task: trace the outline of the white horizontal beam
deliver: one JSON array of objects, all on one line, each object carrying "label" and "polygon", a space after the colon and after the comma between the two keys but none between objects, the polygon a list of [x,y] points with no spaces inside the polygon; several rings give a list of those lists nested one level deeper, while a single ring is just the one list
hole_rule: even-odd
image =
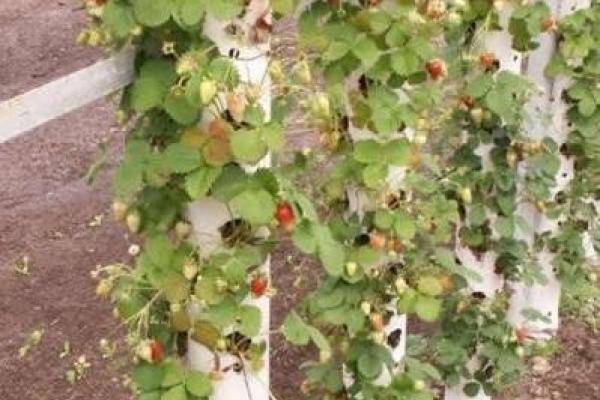
[{"label": "white horizontal beam", "polygon": [[44,85],[31,91],[0,103],[0,144],[32,129],[101,98],[122,88],[131,82],[134,77],[133,61],[135,53],[134,49],[129,48],[110,58]]}]

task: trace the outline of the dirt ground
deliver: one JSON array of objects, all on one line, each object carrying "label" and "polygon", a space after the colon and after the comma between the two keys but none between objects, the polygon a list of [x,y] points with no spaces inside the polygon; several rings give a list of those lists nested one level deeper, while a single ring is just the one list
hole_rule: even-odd
[{"label": "dirt ground", "polygon": [[[121,383],[123,376],[118,364],[101,360],[98,343],[101,338],[118,338],[121,330],[111,316],[110,305],[95,299],[95,285],[89,274],[95,265],[127,260],[126,248],[133,241],[108,216],[110,171],[115,164],[123,134],[112,125],[112,105],[106,101],[99,101],[0,146],[0,400],[128,400],[130,396]],[[6,99],[92,63],[101,56],[100,52],[75,46],[74,37],[84,22],[83,14],[74,0],[1,0],[0,9],[0,100]],[[561,331],[560,340],[562,351],[549,372],[531,377],[503,399],[540,400],[600,400],[600,338],[577,324],[568,322]],[[273,328],[278,327],[286,311],[298,301],[291,288],[298,276],[308,277],[301,286],[310,286],[314,271],[310,263],[291,252],[289,244],[284,243],[275,253],[273,273],[279,293],[273,304]],[[298,365],[304,354],[303,349],[290,349],[276,336],[273,340],[272,363],[273,392],[279,400],[296,400],[301,398],[298,388],[301,381]],[[110,142],[109,168],[101,174],[92,188],[81,180],[96,156],[100,142]],[[64,373],[82,353],[92,364],[86,377],[74,386],[66,382]],[[46,330],[42,342],[23,359],[19,359],[18,350],[28,333],[39,328]],[[31,274],[25,277],[14,272],[14,265],[24,255],[31,259]],[[68,339],[73,349],[69,356],[60,359],[59,354]],[[88,223],[97,215],[106,215],[101,226],[91,227]]]}]

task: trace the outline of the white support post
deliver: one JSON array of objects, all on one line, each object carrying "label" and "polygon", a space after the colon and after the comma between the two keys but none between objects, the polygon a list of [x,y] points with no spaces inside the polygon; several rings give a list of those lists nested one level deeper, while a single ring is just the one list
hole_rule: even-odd
[{"label": "white support post", "polygon": [[[258,86],[261,92],[259,102],[265,113],[265,118],[270,119],[271,107],[271,86],[268,71],[270,42],[266,41],[254,41],[250,39],[257,21],[264,18],[270,23],[271,16],[268,0],[251,0],[244,15],[232,21],[220,21],[210,17],[206,18],[204,32],[217,46],[221,54],[225,56],[236,55],[232,60],[243,84]],[[267,344],[267,350],[264,356],[264,367],[257,373],[253,373],[246,365],[241,372],[231,368],[220,372],[220,379],[215,381],[212,400],[268,400],[270,396],[269,381],[269,343],[270,321],[270,299],[266,296],[256,299],[250,297],[245,300],[246,304],[256,306],[261,310],[262,322],[258,340]],[[193,227],[193,236],[203,256],[208,256],[221,245],[220,227],[235,218],[226,205],[212,198],[208,198],[188,204],[188,217]],[[218,358],[222,367],[232,366],[240,361],[236,356],[224,352],[214,353],[206,347],[190,338],[189,343],[188,358],[190,366],[194,369],[209,373],[214,371],[215,358]],[[257,169],[270,167],[272,158],[268,155],[256,165],[242,165],[247,173],[254,173]],[[269,276],[270,270],[270,257],[260,269],[260,273]],[[228,28],[233,23],[239,31],[237,36],[232,36]],[[201,311],[196,307],[193,314]]]},{"label": "white support post", "polygon": [[[539,141],[547,137],[553,139],[559,147],[566,142],[569,130],[566,114],[567,106],[562,100],[562,91],[571,84],[564,78],[558,78],[553,82],[545,76],[544,69],[556,52],[556,38],[553,32],[542,33],[539,41],[541,46],[529,54],[526,71],[526,75],[538,86],[539,92],[533,96],[527,106],[528,119],[524,127],[531,139]],[[553,268],[553,255],[546,247],[537,254],[537,262],[548,281],[546,285],[535,284],[531,287],[521,283],[512,285],[513,293],[509,315],[511,322],[517,327],[525,329],[529,337],[537,339],[549,339],[555,335],[559,327],[559,311],[561,287]],[[528,219],[532,224],[533,232],[537,234],[548,232],[555,235],[559,228],[559,220],[549,218],[529,204],[527,213]],[[573,178],[573,159],[560,154],[560,168],[555,177],[556,183],[551,192],[552,196],[568,187]],[[558,20],[577,9],[589,7],[589,0],[546,0],[553,14]],[[548,319],[528,321],[523,314],[524,309],[535,309]]]},{"label": "white support post", "polygon": [[[455,253],[462,265],[479,275],[482,279],[481,281],[469,280],[469,287],[472,292],[481,292],[488,298],[492,298],[504,288],[505,283],[503,277],[494,272],[497,255],[494,251],[488,251],[478,256],[470,249],[460,244],[460,240],[456,240]],[[509,71],[520,75],[523,61],[522,54],[512,49],[512,38],[507,29],[510,17],[512,13],[512,6],[505,5],[499,12],[500,19],[499,23],[502,29],[485,33],[482,43],[483,50],[492,52],[499,62],[501,70]],[[467,380],[454,387],[445,386],[444,400],[464,400],[468,399],[483,400],[491,400],[490,396],[486,395],[481,389],[475,397],[467,396],[463,390]],[[481,158],[484,170],[490,170],[492,163],[490,159],[490,154],[494,145],[482,144],[477,147],[476,152]],[[477,367],[477,356],[466,367],[473,372]],[[491,220],[490,226],[494,226],[495,215],[488,212],[488,216]],[[524,236],[524,232],[516,232],[520,236]]]},{"label": "white support post", "polygon": [[[407,328],[407,316],[404,314],[399,314],[396,305],[396,298],[388,304],[387,311],[393,315],[383,329],[386,338],[391,334],[400,330],[401,334],[396,346],[394,348],[386,341],[385,345],[391,353],[396,369],[390,372],[386,368],[379,377],[375,380],[374,384],[380,386],[388,386],[392,381],[394,373],[400,372],[406,352]],[[361,219],[366,211],[371,210],[375,207],[372,200],[364,192],[356,188],[352,187],[347,189],[347,194],[349,202],[349,212],[356,213]],[[388,176],[386,181],[392,191],[401,188],[406,171],[406,167],[401,167],[389,166]],[[351,137],[354,142],[364,140],[381,140],[377,134],[365,129],[358,128],[350,122],[349,131]],[[354,377],[349,374],[345,368],[344,373],[344,382],[347,387],[351,386],[354,382]],[[347,83],[347,88],[356,88],[358,79],[357,75],[353,75],[352,81]],[[383,264],[394,260],[386,255],[381,258],[380,263]],[[396,92],[401,99],[406,97],[401,89]],[[412,136],[408,131],[407,135],[401,134],[395,135],[399,137]],[[351,109],[348,107],[349,116],[351,116]]]}]

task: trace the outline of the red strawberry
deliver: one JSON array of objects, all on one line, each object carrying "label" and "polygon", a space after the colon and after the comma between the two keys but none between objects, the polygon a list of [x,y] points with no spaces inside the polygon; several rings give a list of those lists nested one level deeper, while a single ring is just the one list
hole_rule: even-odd
[{"label": "red strawberry", "polygon": [[433,80],[437,80],[444,77],[447,73],[446,65],[444,61],[440,59],[432,59],[426,63],[426,69],[428,73]]},{"label": "red strawberry", "polygon": [[262,277],[258,276],[258,277],[253,278],[250,284],[250,290],[253,296],[256,297],[260,297],[264,295],[267,289],[268,285],[267,280]]},{"label": "red strawberry", "polygon": [[293,229],[295,218],[294,212],[290,204],[286,202],[280,203],[277,207],[275,214],[275,218],[278,222],[285,230],[289,230]]}]

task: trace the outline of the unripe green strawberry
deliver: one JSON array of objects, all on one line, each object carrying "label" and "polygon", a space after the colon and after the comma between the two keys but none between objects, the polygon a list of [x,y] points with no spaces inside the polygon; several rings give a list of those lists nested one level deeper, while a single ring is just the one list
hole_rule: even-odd
[{"label": "unripe green strawberry", "polygon": [[114,215],[115,220],[119,221],[123,221],[125,219],[128,207],[125,203],[122,202],[117,200],[113,202],[112,207],[113,217]]},{"label": "unripe green strawberry", "polygon": [[385,333],[382,331],[376,331],[371,333],[372,340],[377,344],[383,345],[385,341]]},{"label": "unripe green strawberry", "polygon": [[399,293],[397,294],[401,294],[405,293],[408,286],[404,278],[402,277],[398,277],[394,282],[396,290]]},{"label": "unripe green strawberry", "polygon": [[309,66],[306,60],[303,60],[294,66],[293,71],[296,78],[301,84],[308,85],[312,83],[312,74]]},{"label": "unripe green strawberry", "polygon": [[506,158],[507,163],[510,168],[514,168],[516,165],[518,161],[518,157],[517,153],[513,150],[512,149],[507,151]]},{"label": "unripe green strawberry", "polygon": [[100,297],[104,297],[108,296],[113,287],[113,284],[111,280],[107,279],[103,279],[101,280],[100,280],[96,288],[96,295]]},{"label": "unripe green strawberry", "polygon": [[183,221],[178,221],[175,227],[175,230],[177,237],[181,240],[188,238],[192,230],[192,226],[188,223]]},{"label": "unripe green strawberry", "polygon": [[277,83],[284,81],[285,77],[281,61],[279,60],[272,60],[269,66],[269,73],[272,80]]},{"label": "unripe green strawberry", "polygon": [[472,194],[471,189],[467,187],[464,187],[460,189],[459,193],[462,200],[465,204],[471,204],[472,202]]},{"label": "unripe green strawberry", "polygon": [[141,36],[143,32],[143,30],[142,26],[138,25],[135,25],[131,30],[130,32],[132,36]]},{"label": "unripe green strawberry", "polygon": [[479,107],[474,107],[470,112],[471,117],[475,123],[480,124],[483,120],[484,115],[484,111],[483,109]]},{"label": "unripe green strawberry", "polygon": [[141,217],[140,213],[136,210],[135,210],[127,214],[126,221],[127,226],[130,232],[134,233],[138,233],[140,231],[141,225]]},{"label": "unripe green strawberry", "polygon": [[370,315],[371,313],[372,306],[371,305],[368,301],[363,301],[360,306],[361,306],[361,309],[365,315]]},{"label": "unripe green strawberry", "polygon": [[194,261],[190,260],[186,260],[183,265],[182,270],[184,276],[187,280],[191,281],[195,278],[198,273],[199,269],[197,264]]},{"label": "unripe green strawberry", "polygon": [[516,355],[520,358],[526,357],[525,356],[525,350],[522,346],[518,346],[515,351]]},{"label": "unripe green strawberry", "polygon": [[348,262],[347,264],[346,262],[345,268],[347,275],[351,277],[355,275],[357,271],[358,267],[357,263],[355,262]]},{"label": "unripe green strawberry", "polygon": [[325,363],[329,361],[331,359],[332,355],[330,350],[321,350],[319,354],[320,361],[321,363]]},{"label": "unripe green strawberry", "polygon": [[318,93],[313,99],[311,106],[311,110],[313,114],[316,118],[324,119],[328,119],[331,115],[330,110],[330,103],[328,97],[323,93]]},{"label": "unripe green strawberry", "polygon": [[100,31],[99,31],[95,29],[89,31],[88,40],[87,39],[87,44],[93,47],[95,47],[101,45],[103,41],[103,36]]},{"label": "unripe green strawberry", "polygon": [[223,352],[227,350],[227,342],[225,339],[221,338],[219,338],[216,345],[217,350],[221,351]]},{"label": "unripe green strawberry", "polygon": [[209,105],[217,93],[218,88],[216,82],[212,80],[207,79],[202,82],[200,86],[200,98],[203,105]]},{"label": "unripe green strawberry", "polygon": [[425,382],[422,380],[415,380],[414,382],[414,386],[415,390],[420,391],[424,390],[426,386]]}]

